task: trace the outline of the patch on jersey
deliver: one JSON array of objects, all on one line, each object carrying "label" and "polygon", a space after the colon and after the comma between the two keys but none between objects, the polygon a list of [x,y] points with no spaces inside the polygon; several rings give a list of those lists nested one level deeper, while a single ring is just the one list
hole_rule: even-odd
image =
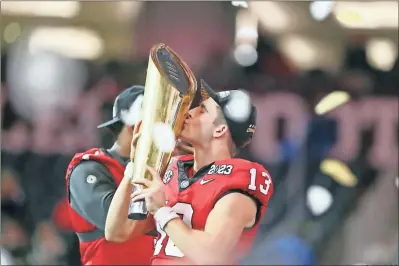
[{"label": "patch on jersey", "polygon": [[228,165],[224,164],[226,165],[212,165],[210,169],[207,174],[212,175],[210,174],[225,175],[229,175],[231,174],[233,169],[233,165]]},{"label": "patch on jersey", "polygon": [[204,185],[215,180],[215,178],[211,178],[213,179],[206,179],[208,180],[202,179],[201,178],[200,184],[203,185]]},{"label": "patch on jersey", "polygon": [[180,187],[183,189],[187,188],[190,184],[189,181],[185,180],[180,183]]},{"label": "patch on jersey", "polygon": [[89,175],[88,177],[87,175],[86,181],[87,183],[92,184],[96,182],[97,181],[97,177],[93,175]]},{"label": "patch on jersey", "polygon": [[170,182],[172,178],[173,174],[173,170],[169,169],[168,169],[164,175],[163,179],[163,183],[166,184]]}]

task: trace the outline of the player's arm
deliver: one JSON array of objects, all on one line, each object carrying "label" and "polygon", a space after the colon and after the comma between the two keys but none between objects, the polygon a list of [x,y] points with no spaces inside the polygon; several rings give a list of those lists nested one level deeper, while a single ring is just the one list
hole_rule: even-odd
[{"label": "player's arm", "polygon": [[70,205],[77,213],[101,230],[105,230],[105,235],[108,241],[125,241],[131,236],[129,235],[125,238],[107,238],[106,227],[106,219],[113,199],[117,190],[117,186],[113,177],[106,167],[95,161],[85,161],[78,165],[71,173],[69,186],[70,192]]},{"label": "player's arm", "polygon": [[132,185],[129,177],[124,177],[122,181],[118,187],[113,197],[110,207],[106,220],[105,227],[105,237],[108,241],[119,242],[123,242],[127,240],[131,237],[143,235],[152,231],[155,230],[155,226],[154,221],[152,216],[149,216],[146,220],[140,221],[136,221],[128,219],[128,210],[133,186]]},{"label": "player's arm", "polygon": [[106,217],[111,201],[116,189],[116,185],[112,176],[106,168],[101,164],[95,161],[84,161],[75,167],[70,176],[69,180],[70,202],[71,207],[80,215],[98,228],[104,230]]},{"label": "player's arm", "polygon": [[204,231],[194,230],[190,228],[180,219],[174,219],[168,222],[164,229],[167,234],[178,248],[184,253],[186,258],[199,265],[212,264],[214,265],[231,263],[234,250],[243,230],[252,226],[256,223],[257,204],[253,199],[246,195],[237,192],[233,192],[222,197],[215,205],[208,217]]}]

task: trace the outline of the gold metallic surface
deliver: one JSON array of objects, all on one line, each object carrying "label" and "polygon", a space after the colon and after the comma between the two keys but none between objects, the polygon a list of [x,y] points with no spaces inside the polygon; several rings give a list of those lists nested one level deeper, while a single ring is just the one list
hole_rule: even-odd
[{"label": "gold metallic surface", "polygon": [[[152,132],[154,123],[163,123],[171,125],[176,137],[180,135],[184,122],[186,113],[188,112],[193,101],[197,88],[197,83],[194,74],[173,50],[163,44],[159,44],[152,47],[149,58],[145,87],[142,111],[142,122],[140,130],[141,134],[140,138],[137,144],[134,160],[133,177],[134,179],[143,177],[150,180],[153,179],[151,175],[146,169],[146,165],[154,167],[162,177],[169,162],[172,153],[161,152],[154,144]],[[181,78],[187,79],[188,89],[186,93],[181,93],[170,81],[160,64],[157,57],[157,51],[160,49],[166,49],[180,66],[184,69],[184,74]],[[157,132],[154,134],[162,134],[162,132]]]}]

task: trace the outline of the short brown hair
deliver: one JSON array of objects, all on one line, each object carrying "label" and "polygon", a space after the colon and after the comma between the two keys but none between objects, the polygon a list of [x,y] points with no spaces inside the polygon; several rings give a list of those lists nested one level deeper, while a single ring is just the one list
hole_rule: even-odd
[{"label": "short brown hair", "polygon": [[227,125],[227,122],[223,113],[220,107],[217,107],[217,116],[214,121],[213,123],[216,125],[225,124]]}]

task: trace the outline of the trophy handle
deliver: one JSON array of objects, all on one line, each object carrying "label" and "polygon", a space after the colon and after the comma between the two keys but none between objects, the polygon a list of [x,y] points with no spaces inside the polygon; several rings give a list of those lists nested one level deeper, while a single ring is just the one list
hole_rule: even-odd
[{"label": "trophy handle", "polygon": [[[128,214],[128,218],[132,220],[144,220],[146,219],[148,214],[148,210],[146,204],[144,200],[136,201],[135,203],[131,198],[130,200]],[[132,193],[138,190],[143,189],[135,186],[132,190]]]}]

